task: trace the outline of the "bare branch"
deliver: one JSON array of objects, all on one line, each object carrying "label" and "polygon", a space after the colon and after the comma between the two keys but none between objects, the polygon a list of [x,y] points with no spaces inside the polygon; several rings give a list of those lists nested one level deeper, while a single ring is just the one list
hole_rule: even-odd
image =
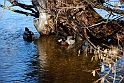
[{"label": "bare branch", "polygon": [[109,8],[111,7],[106,7],[96,2],[97,3],[93,3],[92,0],[84,0],[86,1],[94,8],[104,9],[104,10],[108,11],[119,14],[124,15],[124,10],[115,9]]},{"label": "bare branch", "polygon": [[[1,18],[4,12],[4,7],[3,9],[1,15],[0,13],[0,18]],[[4,5],[5,7],[6,1],[6,0],[4,0]]]},{"label": "bare branch", "polygon": [[17,13],[25,14],[27,16],[32,16],[37,17],[37,15],[32,13],[24,12],[25,11],[15,10],[15,9],[11,7],[7,7],[0,4],[0,8],[1,7],[4,9],[10,10]]}]

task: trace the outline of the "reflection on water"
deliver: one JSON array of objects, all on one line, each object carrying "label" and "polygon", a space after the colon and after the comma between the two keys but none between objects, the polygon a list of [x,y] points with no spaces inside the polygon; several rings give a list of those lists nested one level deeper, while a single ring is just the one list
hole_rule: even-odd
[{"label": "reflection on water", "polygon": [[87,83],[85,82],[91,83],[95,80],[99,78],[99,76],[93,77],[91,73],[91,70],[93,70],[97,68],[99,68],[99,61],[91,62],[91,56],[87,57],[84,55],[78,56],[76,49],[77,48],[79,47],[74,46],[73,48],[67,49],[67,47],[63,47],[59,46],[56,42],[58,38],[59,37],[51,36],[48,37],[44,36],[46,37],[41,37],[41,38],[35,41],[35,42],[38,46],[39,62],[40,63],[39,66],[40,69],[39,74],[39,83]]}]

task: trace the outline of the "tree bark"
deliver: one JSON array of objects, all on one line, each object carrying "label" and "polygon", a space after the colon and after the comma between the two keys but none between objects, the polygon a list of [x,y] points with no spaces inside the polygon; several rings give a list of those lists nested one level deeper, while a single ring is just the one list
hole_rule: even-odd
[{"label": "tree bark", "polygon": [[34,21],[35,26],[39,33],[42,34],[48,35],[50,32],[50,30],[51,29],[47,28],[48,22],[47,21],[49,16],[50,15],[46,13],[45,8],[46,10],[46,5],[45,0],[32,0],[32,2],[36,8],[36,9],[39,13],[39,19]]}]

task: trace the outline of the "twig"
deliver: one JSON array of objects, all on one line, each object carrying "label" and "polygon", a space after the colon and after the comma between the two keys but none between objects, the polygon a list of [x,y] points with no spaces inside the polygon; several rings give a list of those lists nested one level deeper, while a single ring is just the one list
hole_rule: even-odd
[{"label": "twig", "polygon": [[[1,18],[4,12],[4,8],[3,7],[2,12],[0,15],[0,19]],[[4,7],[6,3],[6,0],[4,0]]]},{"label": "twig", "polygon": [[104,76],[97,80],[92,83],[98,83],[98,81],[102,79],[103,78],[104,78],[110,73],[111,69],[104,75]]},{"label": "twig", "polygon": [[97,3],[93,3],[89,0],[84,0],[87,2],[90,4],[91,4],[91,6],[95,8],[104,9],[104,10],[113,12],[118,14],[122,14],[124,17],[124,10],[115,9],[111,9],[113,8],[103,6]]},{"label": "twig", "polygon": [[111,10],[110,13],[107,19],[107,23],[108,22],[110,17],[112,14]]}]

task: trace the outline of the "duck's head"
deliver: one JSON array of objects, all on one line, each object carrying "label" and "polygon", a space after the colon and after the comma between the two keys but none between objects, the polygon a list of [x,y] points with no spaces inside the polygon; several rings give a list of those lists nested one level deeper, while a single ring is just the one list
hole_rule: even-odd
[{"label": "duck's head", "polygon": [[25,26],[25,31],[29,31],[30,30],[26,27]]},{"label": "duck's head", "polygon": [[67,38],[68,37],[63,37],[57,41],[59,42],[61,46],[66,46],[70,45],[66,42]]},{"label": "duck's head", "polygon": [[67,39],[67,37],[62,37],[62,41],[66,41]]},{"label": "duck's head", "polygon": [[63,41],[65,42],[67,39],[67,37],[63,37],[57,41],[59,42],[59,43]]}]

